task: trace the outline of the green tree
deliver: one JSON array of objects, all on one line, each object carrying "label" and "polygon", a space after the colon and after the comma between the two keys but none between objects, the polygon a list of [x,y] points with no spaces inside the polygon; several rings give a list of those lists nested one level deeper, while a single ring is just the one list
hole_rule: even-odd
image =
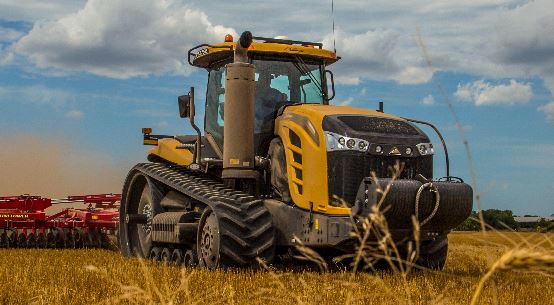
[{"label": "green tree", "polygon": [[[487,210],[482,210],[484,220],[487,225],[487,230],[492,228],[498,230],[517,229],[518,227],[517,223],[514,218],[512,210],[504,210],[491,209]],[[479,216],[477,212],[473,211],[471,215],[461,224],[454,229],[457,231],[479,231],[480,229]]]}]

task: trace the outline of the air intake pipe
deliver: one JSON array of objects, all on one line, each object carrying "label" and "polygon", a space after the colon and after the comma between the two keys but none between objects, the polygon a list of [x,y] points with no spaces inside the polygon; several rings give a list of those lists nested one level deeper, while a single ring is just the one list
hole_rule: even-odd
[{"label": "air intake pipe", "polygon": [[226,65],[225,93],[224,108],[224,132],[223,155],[223,167],[222,178],[227,179],[255,179],[260,175],[254,168],[255,163],[254,140],[255,93],[255,69],[254,65],[248,62],[247,50],[252,42],[252,35],[249,31],[244,31],[236,45],[234,53],[234,62]]}]

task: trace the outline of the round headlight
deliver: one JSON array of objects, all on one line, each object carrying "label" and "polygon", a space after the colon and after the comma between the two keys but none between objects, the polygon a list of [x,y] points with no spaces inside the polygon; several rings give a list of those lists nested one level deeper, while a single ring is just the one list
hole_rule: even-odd
[{"label": "round headlight", "polygon": [[338,143],[344,146],[346,141],[345,140],[343,137],[341,137],[338,139]]},{"label": "round headlight", "polygon": [[426,155],[427,153],[427,147],[424,145],[420,145],[419,147],[419,151],[421,155]]},{"label": "round headlight", "polygon": [[382,148],[379,144],[377,147],[376,145],[375,152],[377,153],[381,153],[382,152]]},{"label": "round headlight", "polygon": [[408,147],[409,148],[406,148],[405,152],[407,155],[411,155],[412,153],[412,148]]},{"label": "round headlight", "polygon": [[347,142],[347,147],[351,149],[353,149],[355,146],[355,140],[351,139],[350,138]]},{"label": "round headlight", "polygon": [[366,150],[368,145],[367,144],[366,142],[362,141],[361,140],[358,144],[358,148],[361,150]]}]

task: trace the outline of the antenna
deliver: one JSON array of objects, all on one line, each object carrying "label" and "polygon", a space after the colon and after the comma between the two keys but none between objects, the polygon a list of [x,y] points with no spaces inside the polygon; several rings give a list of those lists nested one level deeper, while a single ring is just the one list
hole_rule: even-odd
[{"label": "antenna", "polygon": [[333,43],[333,48],[336,55],[336,47],[335,30],[335,23],[334,6],[334,0],[331,0],[331,4],[332,20],[332,25]]}]

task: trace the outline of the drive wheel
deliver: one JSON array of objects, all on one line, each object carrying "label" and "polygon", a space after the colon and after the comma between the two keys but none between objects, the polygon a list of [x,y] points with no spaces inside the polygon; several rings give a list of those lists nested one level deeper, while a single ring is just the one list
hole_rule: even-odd
[{"label": "drive wheel", "polygon": [[201,218],[201,223],[199,229],[197,245],[197,254],[200,266],[212,269],[220,266],[220,246],[219,225],[215,214],[211,209],[206,208]]},{"label": "drive wheel", "polygon": [[422,267],[434,270],[443,270],[447,258],[448,248],[448,239],[446,235],[444,235],[434,240],[421,242],[420,251],[419,257],[416,264]]},{"label": "drive wheel", "polygon": [[[148,257],[152,248],[152,240],[151,236],[152,226],[152,221],[155,215],[162,212],[160,202],[162,195],[161,191],[156,187],[150,179],[141,173],[137,172],[125,186],[127,187],[124,191],[126,196],[122,201],[122,208],[120,210],[120,218],[122,221],[120,236],[120,247],[124,255],[129,256],[136,256],[144,258]],[[125,220],[127,214],[140,214],[144,215],[146,219],[146,223],[130,223]]]}]

